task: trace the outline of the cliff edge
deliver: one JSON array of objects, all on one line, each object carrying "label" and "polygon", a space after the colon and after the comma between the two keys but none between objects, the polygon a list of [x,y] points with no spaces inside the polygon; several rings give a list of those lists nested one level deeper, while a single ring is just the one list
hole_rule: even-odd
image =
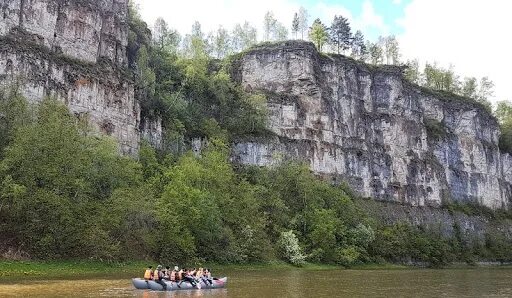
[{"label": "cliff edge", "polygon": [[136,154],[138,150],[140,117],[140,107],[134,95],[134,85],[132,77],[126,69],[128,63],[126,49],[128,42],[128,0],[0,0],[0,87],[18,86],[22,94],[31,102],[36,102],[47,96],[54,96],[67,104],[71,111],[79,117],[86,117],[99,131],[112,136],[118,141],[123,152],[129,154]]},{"label": "cliff edge", "polygon": [[477,203],[494,209],[507,208],[511,202],[512,158],[507,154],[501,154],[498,147],[499,127],[495,118],[480,105],[472,100],[440,92],[435,92],[413,85],[404,79],[401,68],[389,66],[380,67],[370,66],[340,55],[324,55],[319,53],[312,43],[291,41],[257,47],[243,54],[235,64],[234,76],[246,90],[266,93],[268,98],[269,128],[276,136],[269,140],[239,141],[234,146],[234,160],[243,164],[266,166],[288,159],[305,160],[314,172],[337,181],[345,181],[363,196],[385,201],[399,202],[416,206],[436,206],[453,201]]}]

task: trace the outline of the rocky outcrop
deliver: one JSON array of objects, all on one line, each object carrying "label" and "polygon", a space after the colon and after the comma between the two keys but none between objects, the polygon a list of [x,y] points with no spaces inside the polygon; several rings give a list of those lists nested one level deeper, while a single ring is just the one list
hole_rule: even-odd
[{"label": "rocky outcrop", "polygon": [[287,42],[253,49],[241,57],[235,65],[234,77],[249,91],[266,93],[268,98],[269,128],[276,136],[271,140],[245,141],[234,145],[232,158],[239,163],[266,166],[277,163],[284,159],[298,159],[306,161],[315,173],[330,177],[335,181],[346,181],[363,196],[418,206],[438,206],[447,201],[473,202],[493,208],[508,208],[511,202],[511,157],[501,154],[498,148],[499,128],[495,119],[481,106],[471,100],[444,93],[428,91],[405,81],[400,67],[372,67],[339,55],[327,56],[319,54],[311,43]]},{"label": "rocky outcrop", "polygon": [[126,70],[127,63],[126,48],[128,41],[128,26],[127,22],[128,0],[0,0],[0,86],[7,87],[17,86],[29,101],[35,102],[46,96],[54,96],[67,104],[72,112],[81,117],[87,117],[98,130],[117,139],[123,152],[129,154],[136,154],[138,150],[140,117],[140,107],[134,95],[134,84],[131,73]]},{"label": "rocky outcrop", "polygon": [[87,62],[96,63],[102,58],[107,58],[119,65],[123,66],[127,64],[126,53],[126,47],[128,42],[127,9],[127,0],[1,0],[0,5],[0,36],[5,36],[19,30],[24,30],[32,41],[49,49],[53,52]]}]

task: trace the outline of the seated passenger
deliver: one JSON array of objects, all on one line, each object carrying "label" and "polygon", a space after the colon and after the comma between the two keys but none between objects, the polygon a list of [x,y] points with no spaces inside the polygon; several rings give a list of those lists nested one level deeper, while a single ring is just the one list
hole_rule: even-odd
[{"label": "seated passenger", "polygon": [[169,277],[170,275],[170,281],[175,282],[177,281],[177,277],[179,269],[177,265],[176,267],[175,265],[174,270],[171,271]]},{"label": "seated passenger", "polygon": [[152,266],[148,266],[148,267],[145,271],[144,275],[144,279],[147,281],[152,279],[153,275],[153,273]]},{"label": "seated passenger", "polygon": [[210,269],[206,268],[203,275],[204,275],[205,278],[207,282],[211,285],[213,284],[213,281]]},{"label": "seated passenger", "polygon": [[164,275],[163,274],[162,270],[162,266],[160,265],[159,264],[154,272],[153,276],[153,280],[162,286],[165,291],[167,289],[167,285],[163,280]]},{"label": "seated passenger", "polygon": [[195,275],[195,277],[198,281],[203,275],[203,268],[199,268],[196,272]]},{"label": "seated passenger", "polygon": [[189,282],[193,287],[196,287],[197,285],[195,278],[191,275],[191,270],[189,269],[187,269],[183,277],[183,279],[180,283],[179,285],[181,285],[182,282],[185,281]]},{"label": "seated passenger", "polygon": [[170,275],[169,277],[170,271],[170,267],[168,266],[166,266],[165,270],[163,272],[163,279],[168,280],[170,279]]}]

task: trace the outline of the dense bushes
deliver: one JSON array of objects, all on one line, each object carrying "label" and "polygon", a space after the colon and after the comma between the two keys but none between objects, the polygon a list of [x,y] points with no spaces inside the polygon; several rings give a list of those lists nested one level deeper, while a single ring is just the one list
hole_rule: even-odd
[{"label": "dense bushes", "polygon": [[[125,252],[121,253],[120,241],[125,235],[113,234],[113,230],[122,230],[123,220],[115,220],[108,212],[109,207],[116,204],[116,193],[124,190],[128,193],[136,192],[137,188],[142,186],[139,164],[132,159],[118,155],[114,141],[90,136],[86,124],[78,121],[68,111],[66,107],[54,100],[47,99],[41,102],[33,112],[25,111],[24,123],[8,127],[8,134],[13,137],[3,152],[4,159],[0,162],[1,196],[1,235],[34,257],[43,258],[81,257],[112,258],[121,258]],[[127,214],[128,204],[114,207],[123,209],[118,214]],[[3,104],[20,100],[16,96],[2,100]]]}]

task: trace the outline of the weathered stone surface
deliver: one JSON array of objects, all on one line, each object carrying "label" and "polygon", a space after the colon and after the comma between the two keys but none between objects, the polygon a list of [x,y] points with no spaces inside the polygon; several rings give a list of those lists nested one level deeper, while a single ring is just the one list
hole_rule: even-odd
[{"label": "weathered stone surface", "polygon": [[128,27],[127,22],[127,0],[0,0],[0,87],[12,87],[15,83],[29,101],[36,102],[47,96],[54,96],[66,103],[72,112],[81,117],[87,117],[92,125],[99,131],[112,136],[119,142],[121,151],[127,154],[137,155],[139,143],[140,108],[134,94],[134,84],[131,73],[125,69],[127,62],[126,52]]},{"label": "weathered stone surface", "polygon": [[162,143],[163,134],[162,127],[162,122],[161,118],[152,119],[152,120],[146,118],[142,120],[141,131],[140,130],[141,135],[140,138],[146,141],[152,146],[156,148],[161,148],[163,144]]},{"label": "weathered stone surface", "polygon": [[[274,140],[262,142],[243,142],[234,145],[233,156],[238,162],[263,166],[271,165],[284,158],[305,160],[314,172],[346,181],[363,196],[420,206],[439,206],[445,201],[477,202],[492,208],[507,208],[511,201],[511,158],[507,155],[501,155],[498,149],[499,128],[495,119],[478,104],[441,93],[432,93],[406,82],[403,78],[401,69],[397,67],[372,68],[342,56],[321,56],[310,43],[289,42],[252,50],[242,57],[235,75],[247,90],[263,91],[268,94],[269,127],[277,136]],[[438,123],[447,132],[439,137],[429,135],[427,121]]]},{"label": "weathered stone surface", "polygon": [[0,0],[0,35],[7,35],[14,30],[22,30],[33,36],[32,40],[58,53],[84,61],[95,63],[101,58],[106,58],[121,66],[127,65],[126,50],[128,29],[126,25],[127,11],[127,0],[104,0],[100,1],[86,0]]},{"label": "weathered stone surface", "polygon": [[65,60],[61,61],[51,56],[46,57],[37,51],[32,52],[10,47],[0,46],[0,79],[0,85],[7,87],[18,84],[22,93],[29,101],[36,102],[47,96],[53,96],[66,103],[72,112],[81,117],[87,117],[90,123],[95,126],[97,130],[113,137],[118,140],[122,151],[128,154],[137,154],[139,138],[138,130],[140,110],[139,105],[134,96],[133,83],[125,80],[122,74],[106,67],[100,67],[96,65],[80,65]]}]

